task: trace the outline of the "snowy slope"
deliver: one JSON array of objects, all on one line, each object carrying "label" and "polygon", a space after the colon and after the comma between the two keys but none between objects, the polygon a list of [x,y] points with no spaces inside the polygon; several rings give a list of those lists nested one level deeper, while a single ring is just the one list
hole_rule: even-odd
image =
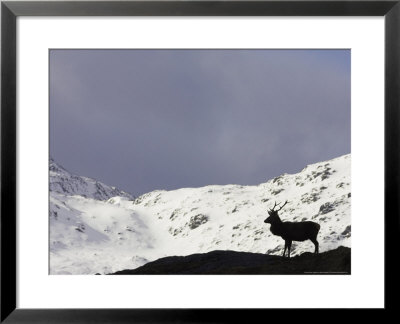
[{"label": "snowy slope", "polygon": [[[50,216],[50,272],[54,274],[80,274],[109,273],[124,269],[132,269],[161,257],[176,255],[184,255],[215,250],[230,250],[274,254],[282,254],[284,243],[281,238],[273,235],[269,230],[269,226],[263,222],[267,215],[267,209],[272,207],[275,201],[279,202],[290,201],[280,212],[281,220],[294,221],[311,220],[320,223],[321,229],[318,237],[321,252],[333,249],[341,245],[350,246],[351,234],[350,206],[351,200],[350,173],[351,158],[349,154],[335,159],[307,166],[298,174],[285,174],[256,186],[226,185],[214,185],[198,188],[186,188],[170,191],[154,191],[143,195],[132,201],[130,197],[116,197],[106,200],[101,200],[95,195],[85,197],[77,195],[72,196],[58,191],[51,191]],[[308,242],[293,242],[292,255],[314,250],[313,243]]]},{"label": "snowy slope", "polygon": [[51,193],[58,193],[66,195],[79,195],[83,197],[101,200],[108,199],[115,196],[120,196],[132,199],[130,194],[90,178],[74,175],[65,170],[62,166],[58,165],[51,157],[49,162],[50,182],[49,184]]}]

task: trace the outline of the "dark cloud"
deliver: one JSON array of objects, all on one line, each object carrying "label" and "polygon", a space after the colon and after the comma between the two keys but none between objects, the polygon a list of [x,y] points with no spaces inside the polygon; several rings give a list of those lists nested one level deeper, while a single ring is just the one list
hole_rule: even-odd
[{"label": "dark cloud", "polygon": [[52,50],[50,56],[50,150],[53,157],[72,172],[91,177],[137,194],[157,189],[170,189],[211,184],[257,184],[285,172],[297,172],[307,164],[332,158],[350,152],[350,50]]}]

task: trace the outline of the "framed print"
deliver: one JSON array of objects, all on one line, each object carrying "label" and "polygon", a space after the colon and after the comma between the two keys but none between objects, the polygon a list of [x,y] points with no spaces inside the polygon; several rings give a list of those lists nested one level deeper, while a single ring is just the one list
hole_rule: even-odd
[{"label": "framed print", "polygon": [[[399,26],[400,4],[396,1],[124,1],[120,2],[6,1],[2,3],[1,212],[1,321],[99,322],[234,321],[237,315],[264,315],[269,309],[322,308],[392,308],[390,294],[397,280],[387,255],[395,255],[395,238],[398,234],[399,90]],[[286,298],[288,289],[301,292],[302,298]]]}]

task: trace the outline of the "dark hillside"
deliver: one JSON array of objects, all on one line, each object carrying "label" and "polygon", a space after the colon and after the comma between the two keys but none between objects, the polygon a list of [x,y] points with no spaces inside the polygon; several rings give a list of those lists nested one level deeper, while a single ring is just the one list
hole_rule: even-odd
[{"label": "dark hillside", "polygon": [[152,262],[148,263],[141,267],[131,270],[123,270],[113,274],[118,275],[143,274],[155,274],[159,275],[164,274],[350,274],[351,268],[351,249],[346,247],[342,247],[316,255],[307,252],[295,257],[289,259],[278,256],[245,252],[227,251],[222,251],[218,250],[202,254],[195,254],[187,256],[175,256],[162,258]]}]

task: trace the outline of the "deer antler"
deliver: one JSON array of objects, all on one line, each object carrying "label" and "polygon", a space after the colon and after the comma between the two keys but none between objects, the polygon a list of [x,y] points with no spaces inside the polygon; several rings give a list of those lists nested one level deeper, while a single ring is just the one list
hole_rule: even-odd
[{"label": "deer antler", "polygon": [[[280,211],[288,202],[288,200],[286,200],[286,202],[276,211]],[[280,205],[280,204],[279,203],[279,205]]]},{"label": "deer antler", "polygon": [[[276,201],[272,209],[270,209],[271,212],[275,210],[274,209],[277,205]],[[278,204],[278,206],[279,206],[279,205]]]}]

